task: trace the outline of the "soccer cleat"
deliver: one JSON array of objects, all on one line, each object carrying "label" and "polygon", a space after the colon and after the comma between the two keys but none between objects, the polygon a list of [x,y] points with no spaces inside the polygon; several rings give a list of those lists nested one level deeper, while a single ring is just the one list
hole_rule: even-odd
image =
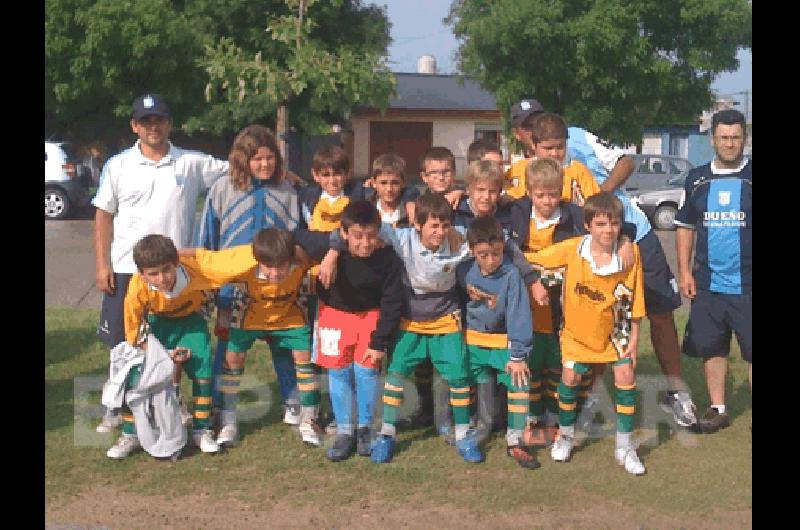
[{"label": "soccer cleat", "polygon": [[284,413],[283,422],[290,425],[300,425],[301,421],[301,405],[298,403],[286,403],[284,406]]},{"label": "soccer cleat", "polygon": [[215,453],[219,451],[219,446],[213,436],[213,432],[210,430],[194,430],[192,434],[192,440],[195,446],[199,448],[204,453]]},{"label": "soccer cleat", "polygon": [[474,431],[469,431],[463,439],[456,441],[456,447],[459,453],[466,462],[475,463],[480,463],[484,461],[484,456],[479,446],[476,435]]},{"label": "soccer cleat", "polygon": [[358,455],[368,457],[366,456],[370,456],[370,446],[371,442],[370,437],[370,430],[368,426],[364,426],[362,427],[358,427],[356,431],[357,451]]},{"label": "soccer cleat", "polygon": [[515,460],[521,467],[528,469],[535,469],[540,467],[541,465],[535,456],[525,447],[517,445],[518,446],[507,446],[507,455]]},{"label": "soccer cleat", "polygon": [[661,400],[660,407],[667,413],[672,413],[675,423],[682,427],[689,427],[697,423],[696,412],[696,408],[688,392],[681,391],[675,392],[667,392]]},{"label": "soccer cleat", "polygon": [[314,418],[303,421],[299,426],[299,433],[300,431],[302,441],[307,444],[316,447],[321,446],[321,437],[323,430],[318,421]]},{"label": "soccer cleat", "polygon": [[373,442],[371,446],[371,458],[374,463],[387,463],[392,460],[395,443],[394,437],[386,435],[379,434]]},{"label": "soccer cleat", "polygon": [[528,422],[523,432],[523,441],[525,445],[534,446],[549,447],[557,436],[558,432],[558,425],[548,426],[541,422]]},{"label": "soccer cleat", "polygon": [[453,446],[456,443],[455,440],[454,426],[451,424],[446,423],[439,425],[438,430],[439,435],[442,436],[446,444]]},{"label": "soccer cleat", "polygon": [[719,413],[714,407],[709,407],[704,416],[696,423],[690,427],[693,432],[709,434],[725,428],[730,425],[730,419],[727,413]]},{"label": "soccer cleat", "polygon": [[137,435],[122,434],[115,445],[108,449],[107,456],[112,459],[122,459],[130,455],[134,450],[142,448]]},{"label": "soccer cleat", "polygon": [[350,457],[353,451],[355,441],[353,436],[348,434],[338,434],[335,439],[333,445],[327,450],[327,458],[332,461],[336,462],[344,460]]},{"label": "soccer cleat", "polygon": [[122,418],[120,414],[116,414],[108,410],[104,415],[100,424],[96,428],[96,432],[101,433],[107,433],[112,432],[123,423]]},{"label": "soccer cleat", "polygon": [[561,435],[556,439],[551,448],[551,456],[554,461],[561,462],[565,462],[569,460],[574,442],[574,437],[563,434],[559,434]]},{"label": "soccer cleat", "polygon": [[618,464],[623,465],[627,472],[634,475],[642,475],[647,471],[639,458],[634,447],[624,447],[615,449],[615,457]]},{"label": "soccer cleat", "polygon": [[227,424],[221,428],[217,436],[216,442],[219,446],[234,447],[238,445],[239,437],[238,428],[236,424]]}]

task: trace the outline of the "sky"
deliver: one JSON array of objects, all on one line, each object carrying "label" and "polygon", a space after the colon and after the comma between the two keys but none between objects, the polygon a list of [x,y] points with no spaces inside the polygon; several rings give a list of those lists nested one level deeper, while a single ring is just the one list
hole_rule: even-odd
[{"label": "sky", "polygon": [[[389,19],[392,24],[391,35],[393,41],[389,48],[389,65],[394,72],[416,72],[419,55],[430,54],[436,58],[438,73],[455,73],[456,69],[454,55],[458,44],[449,26],[445,25],[441,20],[447,16],[451,0],[374,0],[370,3],[386,6]],[[721,73],[711,87],[720,95],[730,96],[741,104],[737,107],[744,112],[746,103],[749,107],[749,115],[752,116],[752,53],[748,50],[740,50],[738,56],[741,65],[738,71]],[[746,99],[745,91],[749,92]]]}]

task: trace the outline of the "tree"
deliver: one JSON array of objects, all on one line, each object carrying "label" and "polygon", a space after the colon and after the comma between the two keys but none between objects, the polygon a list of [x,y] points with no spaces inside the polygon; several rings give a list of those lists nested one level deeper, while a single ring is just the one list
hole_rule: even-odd
[{"label": "tree", "polygon": [[202,54],[204,41],[197,36],[202,34],[192,18],[178,9],[168,0],[45,0],[45,92],[46,126],[50,131],[68,129],[88,137],[109,127],[125,130],[133,99],[145,91],[158,91],[167,98],[178,121],[198,108],[203,102],[203,71],[189,59]]},{"label": "tree", "polygon": [[354,105],[371,105],[385,109],[394,87],[394,80],[385,61],[389,24],[383,9],[374,6],[362,7],[359,0],[286,0],[281,7],[274,4],[263,33],[267,38],[243,39],[232,36],[221,37],[215,46],[208,46],[202,62],[208,75],[206,98],[210,104],[208,112],[188,122],[189,131],[204,128],[214,131],[241,127],[255,120],[276,119],[279,134],[287,129],[289,121],[300,130],[311,133],[329,131],[329,123],[344,120]]},{"label": "tree", "polygon": [[[248,123],[274,121],[276,106],[268,97],[261,97],[260,89],[247,84],[258,79],[243,68],[245,96],[240,101],[237,62],[258,62],[276,70],[296,68],[297,75],[291,78],[294,97],[290,103],[294,124],[300,129],[313,131],[344,117],[351,102],[379,105],[392,89],[391,77],[382,60],[389,42],[389,24],[383,8],[361,5],[360,0],[305,0],[305,5],[313,5],[301,28],[302,52],[297,54],[289,48],[296,43],[294,19],[300,1],[265,0],[45,0],[45,134],[70,130],[83,140],[114,136],[109,132],[130,134],[128,120],[132,99],[147,91],[156,91],[168,98],[177,130],[191,133],[202,129],[218,135],[230,136]],[[266,92],[278,94],[291,94],[284,81]],[[268,23],[273,30],[265,32]]]},{"label": "tree", "polygon": [[736,52],[739,47],[752,48],[752,8],[749,0],[454,0],[447,20],[460,42],[458,60],[461,71],[477,79],[496,96],[501,109],[508,109],[513,102],[525,97],[535,97],[549,110],[562,114],[568,122],[582,125],[608,139],[620,143],[640,143],[642,126],[658,124],[694,123],[702,110],[709,108],[713,98],[711,85],[717,73],[738,68]]}]

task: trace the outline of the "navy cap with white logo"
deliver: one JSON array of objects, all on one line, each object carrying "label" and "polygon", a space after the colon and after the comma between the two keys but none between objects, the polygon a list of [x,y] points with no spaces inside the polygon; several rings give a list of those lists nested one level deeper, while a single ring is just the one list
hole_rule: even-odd
[{"label": "navy cap with white logo", "polygon": [[136,120],[140,120],[146,116],[151,115],[161,116],[166,118],[170,118],[170,110],[164,98],[158,94],[150,93],[139,97],[134,100],[133,105],[132,117]]},{"label": "navy cap with white logo", "polygon": [[544,108],[541,103],[534,99],[524,99],[511,106],[511,122],[514,127],[518,127],[526,118],[535,113],[544,112]]}]

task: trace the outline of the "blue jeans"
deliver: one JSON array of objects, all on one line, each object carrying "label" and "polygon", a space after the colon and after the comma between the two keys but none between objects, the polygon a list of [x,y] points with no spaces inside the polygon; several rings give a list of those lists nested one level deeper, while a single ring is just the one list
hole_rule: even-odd
[{"label": "blue jeans", "polygon": [[378,370],[363,367],[354,362],[348,368],[328,370],[330,396],[338,433],[352,435],[354,431],[353,419],[354,397],[357,403],[357,423],[359,427],[371,425],[374,411],[378,387]]}]

